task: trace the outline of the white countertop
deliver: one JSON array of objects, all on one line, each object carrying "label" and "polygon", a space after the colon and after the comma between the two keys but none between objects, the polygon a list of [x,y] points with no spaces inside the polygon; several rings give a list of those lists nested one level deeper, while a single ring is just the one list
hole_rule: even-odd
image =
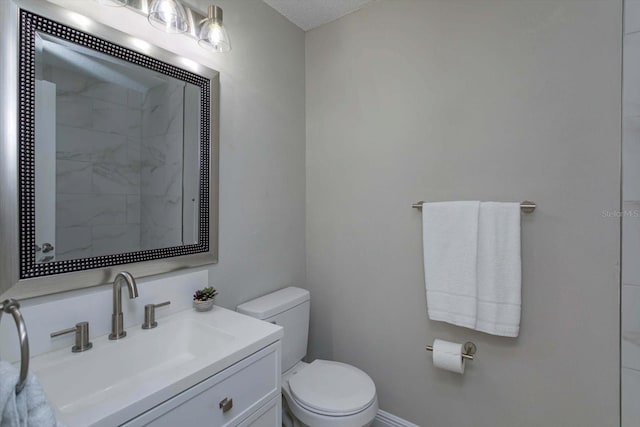
[{"label": "white countertop", "polygon": [[58,418],[69,427],[111,427],[122,424],[241,360],[264,347],[282,338],[283,332],[281,327],[240,314],[230,310],[215,306],[210,312],[199,312],[189,309],[158,319],[158,328],[143,331],[139,326],[127,329],[127,337],[117,341],[109,341],[107,335],[91,338],[93,349],[80,353],[72,353],[70,348],[46,353],[30,359],[30,370],[36,375],[56,410]]}]

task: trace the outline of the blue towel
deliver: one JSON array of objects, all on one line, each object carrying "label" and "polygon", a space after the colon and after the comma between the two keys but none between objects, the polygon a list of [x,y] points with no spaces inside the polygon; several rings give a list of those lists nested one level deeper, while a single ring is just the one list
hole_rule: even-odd
[{"label": "blue towel", "polygon": [[15,391],[15,387],[19,379],[19,373],[16,367],[4,361],[0,361],[0,427],[65,427],[57,422],[53,409],[49,403],[43,390],[33,374],[29,373],[26,380],[23,390],[17,395]]}]

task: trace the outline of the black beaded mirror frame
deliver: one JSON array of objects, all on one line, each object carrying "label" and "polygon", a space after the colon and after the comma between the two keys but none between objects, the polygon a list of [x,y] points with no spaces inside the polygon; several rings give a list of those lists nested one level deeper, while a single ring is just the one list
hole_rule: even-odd
[{"label": "black beaded mirror frame", "polygon": [[[209,251],[209,201],[210,123],[211,83],[209,79],[89,34],[21,9],[19,26],[20,45],[19,68],[19,154],[19,237],[20,279],[25,279],[71,272],[201,253]],[[201,98],[200,139],[200,185],[199,194],[200,198],[198,243],[194,244],[70,260],[35,263],[35,123],[35,32],[41,32],[97,51],[192,84],[200,88]]]}]

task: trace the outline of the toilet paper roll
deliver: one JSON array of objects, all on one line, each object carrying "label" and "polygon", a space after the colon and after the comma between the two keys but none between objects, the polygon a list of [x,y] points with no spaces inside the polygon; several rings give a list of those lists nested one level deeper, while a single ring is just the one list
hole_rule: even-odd
[{"label": "toilet paper roll", "polygon": [[461,374],[464,373],[465,360],[462,356],[463,350],[463,344],[446,341],[444,340],[436,339],[433,343],[433,362],[436,367]]}]

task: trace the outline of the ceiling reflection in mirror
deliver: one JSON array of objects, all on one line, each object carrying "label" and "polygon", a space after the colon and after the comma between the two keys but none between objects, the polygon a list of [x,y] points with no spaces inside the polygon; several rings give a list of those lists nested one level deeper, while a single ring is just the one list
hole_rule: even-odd
[{"label": "ceiling reflection in mirror", "polygon": [[209,121],[209,80],[205,78],[122,47],[37,17],[34,26],[22,31],[21,44],[27,44],[32,55],[26,57],[21,65],[22,81],[32,82],[21,95],[27,102],[21,102],[21,212],[28,213],[21,216],[21,277],[32,277],[208,251],[208,194],[204,186],[208,186]]}]

